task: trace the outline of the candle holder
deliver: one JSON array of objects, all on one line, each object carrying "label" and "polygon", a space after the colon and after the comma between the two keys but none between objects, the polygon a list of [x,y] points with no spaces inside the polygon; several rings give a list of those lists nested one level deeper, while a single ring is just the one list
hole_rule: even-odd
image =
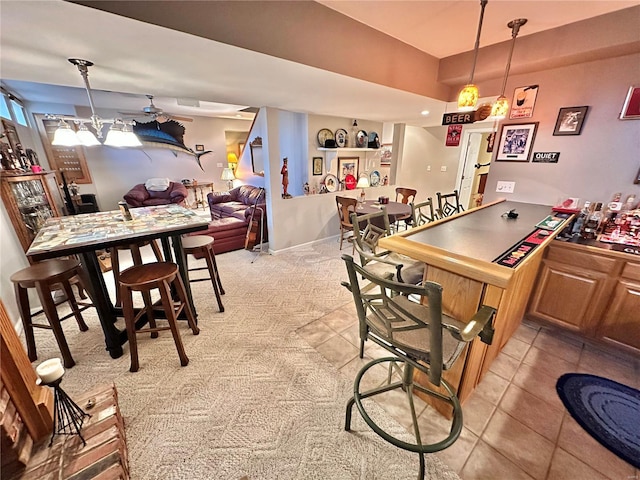
[{"label": "candle holder", "polygon": [[80,431],[86,417],[90,418],[91,415],[83,411],[67,394],[60,385],[65,372],[60,359],[52,359],[44,362],[35,369],[39,376],[36,383],[40,385],[45,385],[53,388],[54,394],[53,430],[49,444],[50,448],[56,435],[78,435],[85,446],[86,442]]}]

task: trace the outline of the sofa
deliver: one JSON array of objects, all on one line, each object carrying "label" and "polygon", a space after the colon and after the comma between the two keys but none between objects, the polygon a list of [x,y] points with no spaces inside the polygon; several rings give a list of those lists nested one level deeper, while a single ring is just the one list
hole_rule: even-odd
[{"label": "sofa", "polygon": [[186,187],[182,183],[176,182],[167,182],[163,185],[159,183],[155,183],[150,180],[145,184],[137,184],[128,192],[123,197],[128,204],[134,207],[151,206],[171,204],[177,204],[182,205],[188,194]]},{"label": "sofa", "polygon": [[[211,221],[207,230],[193,233],[199,235],[211,235],[215,240],[213,247],[216,254],[244,248],[251,218],[255,204],[257,208],[254,219],[260,222],[260,208],[263,213],[263,240],[267,241],[266,212],[265,193],[264,189],[249,185],[243,185],[226,192],[209,193],[207,198],[211,214]],[[257,232],[257,239],[260,240],[260,232]]]}]

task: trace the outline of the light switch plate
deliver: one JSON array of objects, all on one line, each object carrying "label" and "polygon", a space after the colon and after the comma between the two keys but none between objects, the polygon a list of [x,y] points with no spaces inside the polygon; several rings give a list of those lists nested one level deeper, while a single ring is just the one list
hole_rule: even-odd
[{"label": "light switch plate", "polygon": [[497,183],[496,192],[505,193],[513,193],[514,191],[515,186],[515,182],[502,181],[498,181]]},{"label": "light switch plate", "polygon": [[445,166],[441,166],[441,170],[439,171],[444,172],[448,171],[447,170],[447,167]]},{"label": "light switch plate", "polygon": [[224,167],[223,166],[223,164],[221,163],[217,163],[217,167],[220,168]]},{"label": "light switch plate", "polygon": [[431,165],[427,165],[427,171],[431,171]]}]

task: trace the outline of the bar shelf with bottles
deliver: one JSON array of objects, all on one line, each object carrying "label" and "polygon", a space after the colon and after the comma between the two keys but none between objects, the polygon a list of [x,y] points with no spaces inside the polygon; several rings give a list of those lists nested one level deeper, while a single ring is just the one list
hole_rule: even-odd
[{"label": "bar shelf with bottles", "polygon": [[578,243],[585,241],[593,242],[597,241],[609,244],[616,244],[640,247],[640,205],[633,194],[627,196],[624,202],[622,193],[616,193],[608,203],[586,201],[583,207],[576,217],[572,224],[563,231],[559,239],[574,241]]}]

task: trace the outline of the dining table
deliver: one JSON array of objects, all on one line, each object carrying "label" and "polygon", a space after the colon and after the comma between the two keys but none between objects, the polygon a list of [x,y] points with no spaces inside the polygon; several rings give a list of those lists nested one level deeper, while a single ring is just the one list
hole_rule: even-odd
[{"label": "dining table", "polygon": [[[399,202],[391,201],[385,204],[383,204],[376,200],[366,200],[363,202],[359,202],[354,211],[358,215],[363,215],[380,212],[383,207],[386,209],[389,219],[389,224],[394,224],[397,220],[398,217],[404,217],[412,213],[410,205]],[[379,225],[378,226],[383,227],[383,225]]]},{"label": "dining table", "polygon": [[[130,208],[132,220],[126,220],[120,210],[82,214],[50,218],[40,230],[26,253],[30,259],[37,261],[73,255],[79,256],[83,267],[82,280],[91,297],[104,333],[106,348],[112,358],[119,358],[123,353],[122,345],[128,340],[126,330],[119,330],[116,325],[117,318],[123,316],[122,308],[114,306],[110,298],[108,290],[98,259],[96,251],[159,239],[162,244],[165,261],[176,261],[189,300],[197,319],[197,311],[193,302],[185,255],[180,236],[208,228],[209,220],[198,215],[193,211],[178,205],[162,205],[149,207]],[[143,317],[138,321],[143,324],[147,319]]]}]

